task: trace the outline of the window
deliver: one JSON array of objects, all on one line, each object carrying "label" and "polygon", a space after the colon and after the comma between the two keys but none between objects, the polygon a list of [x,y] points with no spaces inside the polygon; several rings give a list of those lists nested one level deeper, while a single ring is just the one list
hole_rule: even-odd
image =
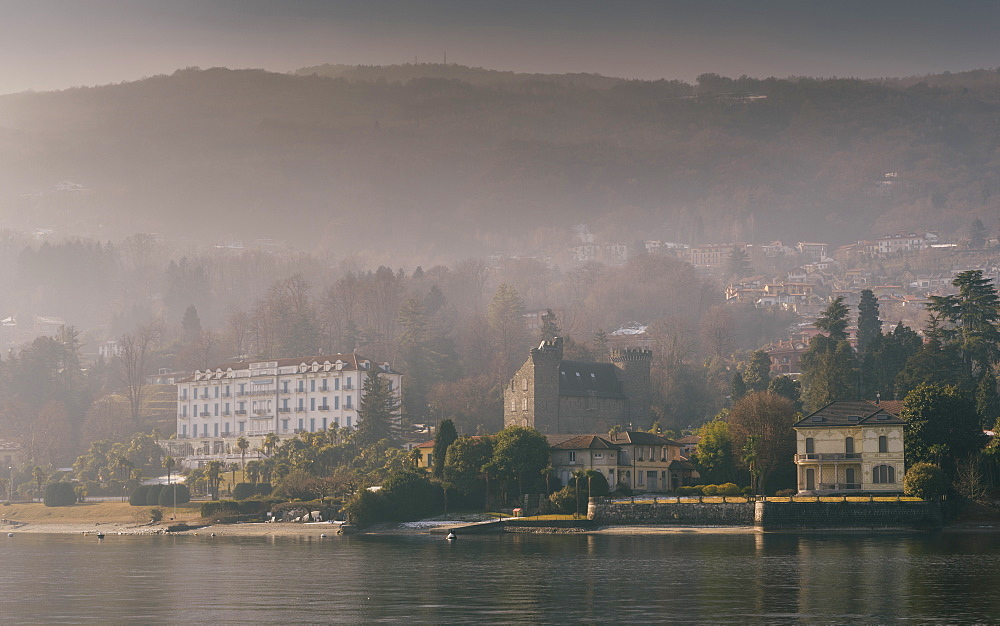
[{"label": "window", "polygon": [[282,393],[288,393],[289,391],[289,381],[282,381]]},{"label": "window", "polygon": [[327,428],[327,418],[325,417],[323,418],[322,419],[322,430],[326,430]]},{"label": "window", "polygon": [[310,409],[311,411],[315,410],[316,406],[316,399],[314,398],[310,398]]},{"label": "window", "polygon": [[335,396],[334,399],[334,408],[335,410],[339,410],[339,396]]},{"label": "window", "polygon": [[352,419],[349,415],[346,419],[346,427],[348,428],[352,428]]},{"label": "window", "polygon": [[218,398],[220,393],[220,389],[217,385],[215,388],[214,386],[214,397],[217,398]]},{"label": "window", "polygon": [[192,389],[192,398],[195,400],[199,399],[198,398],[198,388],[196,387]]},{"label": "window", "polygon": [[643,453],[643,447],[639,446],[638,445],[636,449],[637,453],[637,459],[638,461],[642,461],[644,460]]},{"label": "window", "polygon": [[527,412],[528,408],[528,402],[527,398],[523,398],[522,401],[522,410]]},{"label": "window", "polygon": [[208,437],[208,426],[209,425],[205,424],[203,426],[203,437]]},{"label": "window", "polygon": [[182,431],[181,429],[182,437],[182,438],[186,438],[187,436],[187,425],[182,425]]},{"label": "window", "polygon": [[303,379],[298,381],[297,390],[299,392],[303,392],[304,390],[304,383]]},{"label": "window", "polygon": [[324,392],[328,391],[328,383],[326,378],[325,378],[321,380],[320,391]]},{"label": "window", "polygon": [[300,398],[298,400],[298,411],[303,411],[304,409],[304,399]]},{"label": "window", "polygon": [[806,454],[812,454],[815,452],[814,439],[810,437],[811,438],[806,438],[805,443],[805,448]]},{"label": "window", "polygon": [[245,431],[245,422],[239,422],[239,429],[238,429],[241,433]]},{"label": "window", "polygon": [[352,399],[351,395],[346,397],[345,408],[347,409],[351,409],[352,407]]},{"label": "window", "polygon": [[310,418],[310,423],[309,428],[310,432],[315,432],[315,422],[316,422],[315,418]]},{"label": "window", "polygon": [[230,426],[228,422],[225,424],[224,431],[224,435],[228,435],[230,431]]},{"label": "window", "polygon": [[298,430],[301,431],[304,429],[304,419],[299,417],[298,422]]},{"label": "window", "polygon": [[[845,452],[848,454],[854,454],[855,451],[854,446],[854,437],[846,437],[845,442]],[[851,482],[853,481],[848,481]]]},{"label": "window", "polygon": [[[888,451],[887,440],[887,436],[879,436],[878,443],[878,451],[881,453],[887,453]],[[895,482],[894,480],[890,482]]]},{"label": "window", "polygon": [[594,453],[593,456],[594,459],[602,459],[604,458],[604,454],[602,453]]},{"label": "window", "polygon": [[182,406],[182,417],[187,417],[187,409],[188,409],[187,405],[183,405],[185,406]]},{"label": "window", "polygon": [[219,403],[215,403],[214,406],[214,416],[219,416]]},{"label": "window", "polygon": [[352,377],[348,376],[345,381],[345,389],[351,389],[352,387]]},{"label": "window", "polygon": [[315,382],[316,383],[315,379],[311,379],[310,382],[310,390],[311,392],[315,392],[316,388]]},{"label": "window", "polygon": [[216,423],[214,425],[214,437],[218,437],[219,435],[219,425],[220,424]]},{"label": "window", "polygon": [[884,484],[895,483],[895,467],[888,465],[880,465],[873,468],[873,483],[878,484]]},{"label": "window", "polygon": [[528,389],[528,381],[526,377],[522,379],[522,390],[527,391]]},{"label": "window", "polygon": [[576,459],[576,455],[575,451],[569,451],[568,454],[569,462],[571,463],[575,463]]},{"label": "window", "polygon": [[338,378],[334,379],[334,388],[335,390],[339,390],[340,388],[340,380],[341,379]]},{"label": "window", "polygon": [[186,401],[188,396],[188,392],[187,388],[183,388],[181,394],[181,399]]}]

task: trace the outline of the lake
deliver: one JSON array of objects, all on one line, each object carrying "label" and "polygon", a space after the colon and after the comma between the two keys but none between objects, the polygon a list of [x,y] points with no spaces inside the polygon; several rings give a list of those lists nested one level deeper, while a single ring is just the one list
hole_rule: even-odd
[{"label": "lake", "polygon": [[41,623],[120,622],[140,623],[509,622],[729,622],[995,622],[1000,613],[1000,533],[945,534],[828,533],[792,534],[706,534],[693,532],[642,536],[588,535],[503,535],[460,538],[453,543],[436,536],[259,537],[161,536],[109,536],[101,542],[92,536],[26,534],[0,537],[0,621]]}]

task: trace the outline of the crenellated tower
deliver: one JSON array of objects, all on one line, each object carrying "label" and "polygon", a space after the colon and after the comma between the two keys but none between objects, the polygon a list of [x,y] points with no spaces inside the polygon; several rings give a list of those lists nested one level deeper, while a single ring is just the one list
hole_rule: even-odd
[{"label": "crenellated tower", "polygon": [[623,385],[623,392],[629,399],[629,418],[634,427],[647,427],[649,422],[652,397],[652,392],[650,371],[653,352],[651,350],[641,349],[612,349],[611,354],[611,361],[619,371],[619,376]]}]

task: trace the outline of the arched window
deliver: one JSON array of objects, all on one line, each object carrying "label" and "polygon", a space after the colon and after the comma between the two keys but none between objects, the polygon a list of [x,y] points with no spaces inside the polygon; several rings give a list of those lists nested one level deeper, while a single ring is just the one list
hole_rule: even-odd
[{"label": "arched window", "polygon": [[878,443],[878,450],[880,453],[884,453],[888,452],[887,437],[883,435],[879,436]]},{"label": "arched window", "polygon": [[884,484],[895,483],[895,467],[888,465],[880,465],[873,467],[873,483],[878,484]]},{"label": "arched window", "polygon": [[805,439],[805,448],[806,454],[812,454],[815,452],[814,445],[814,439],[810,437]]},{"label": "arched window", "polygon": [[845,442],[845,450],[846,454],[854,454],[855,452],[854,441],[854,437],[846,437]]}]

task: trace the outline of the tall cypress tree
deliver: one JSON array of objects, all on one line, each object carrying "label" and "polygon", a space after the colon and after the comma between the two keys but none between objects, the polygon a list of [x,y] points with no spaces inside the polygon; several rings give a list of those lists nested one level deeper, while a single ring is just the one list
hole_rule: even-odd
[{"label": "tall cypress tree", "polygon": [[879,318],[879,301],[871,289],[864,289],[861,293],[859,308],[857,340],[857,347],[859,354],[864,355],[876,337],[881,335],[882,322]]},{"label": "tall cypress tree", "polygon": [[444,419],[440,424],[434,440],[432,466],[432,473],[437,478],[443,478],[444,472],[447,450],[458,437],[454,422],[450,419]]}]

